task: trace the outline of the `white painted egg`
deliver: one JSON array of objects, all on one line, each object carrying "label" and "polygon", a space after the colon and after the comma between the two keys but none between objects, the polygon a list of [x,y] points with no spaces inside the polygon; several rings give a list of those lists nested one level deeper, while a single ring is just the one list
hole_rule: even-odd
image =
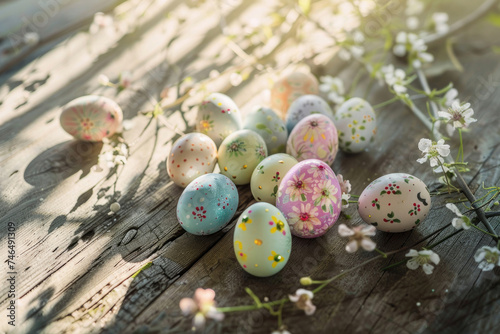
[{"label": "white painted egg", "polygon": [[251,190],[254,197],[257,201],[263,201],[274,205],[276,202],[276,198],[279,186],[283,178],[292,167],[298,163],[297,159],[287,154],[281,153],[271,155],[258,164],[253,173],[251,179]]},{"label": "white painted egg", "polygon": [[335,123],[339,136],[339,145],[342,150],[349,153],[357,153],[363,151],[374,139],[377,129],[376,116],[374,110],[368,102],[360,98],[355,97],[348,100],[342,104],[336,112]]},{"label": "white painted egg", "polygon": [[221,173],[227,176],[237,185],[242,185],[250,183],[252,173],[255,168],[263,159],[267,157],[267,150],[266,145],[261,136],[250,130],[244,129],[235,132],[226,137],[219,147],[218,154],[218,161]]},{"label": "white painted egg", "polygon": [[315,159],[311,159],[300,162],[291,168],[284,177],[279,187],[276,203],[277,208],[284,214],[294,235],[304,238],[316,238],[326,233],[339,218],[341,211],[341,188],[334,172],[325,162]]},{"label": "white painted egg", "polygon": [[282,270],[290,258],[292,241],[290,229],[286,220],[281,212],[274,206],[268,203],[261,202],[252,205],[245,210],[238,219],[234,232],[234,249],[236,257],[239,263],[245,271],[252,275],[260,277],[267,277],[275,274]]},{"label": "white painted egg", "polygon": [[419,179],[409,174],[401,173],[394,173],[385,175],[375,180],[366,187],[361,194],[358,201],[358,211],[361,217],[365,222],[373,225],[378,229],[385,232],[403,232],[408,231],[418,226],[427,216],[431,206],[431,196],[425,184]]},{"label": "white painted egg", "polygon": [[320,114],[313,114],[301,120],[293,129],[289,136],[287,144],[287,153],[293,156],[299,161],[310,159],[318,159],[323,161],[330,165],[332,164],[338,151],[338,137],[336,128],[332,120],[327,116]]},{"label": "white painted egg", "polygon": [[272,109],[264,107],[258,107],[245,117],[244,128],[251,130],[259,134],[263,138],[266,143],[269,154],[281,153],[285,153],[288,133],[282,120]]},{"label": "white painted egg", "polygon": [[83,96],[73,100],[64,106],[60,118],[60,122],[63,129],[68,133],[77,139],[87,141],[95,142],[102,141],[103,138],[111,136],[121,129],[121,125],[123,118],[123,114],[121,109],[116,102],[108,98],[94,95]]},{"label": "white painted egg", "polygon": [[215,144],[211,138],[201,133],[193,132],[180,137],[173,145],[167,160],[167,171],[172,181],[179,186],[186,187],[192,181],[198,177],[205,174],[212,173],[215,167],[217,158],[217,149]]},{"label": "white painted egg", "polygon": [[279,112],[282,118],[284,118],[287,111],[293,101],[300,96],[308,94],[318,94],[318,80],[311,74],[300,72],[294,72],[285,76],[275,83],[271,91],[271,108]]},{"label": "white painted egg", "polygon": [[322,98],[316,95],[303,95],[296,99],[290,106],[287,112],[286,117],[286,126],[289,133],[290,133],[300,120],[312,114],[321,114],[330,117],[333,121],[334,115],[330,107],[326,101]]},{"label": "white painted egg", "polygon": [[224,175],[211,173],[200,176],[194,180],[185,188],[180,197],[178,202],[176,211],[178,220],[183,229],[190,233],[197,235],[207,235],[215,233],[228,224],[237,211],[239,200],[238,190],[232,181]]},{"label": "white painted egg", "polygon": [[242,125],[241,114],[235,102],[229,97],[220,93],[212,93],[203,101],[198,111],[196,122],[196,129],[197,131],[207,135],[219,146],[223,139],[233,132],[241,129]]}]

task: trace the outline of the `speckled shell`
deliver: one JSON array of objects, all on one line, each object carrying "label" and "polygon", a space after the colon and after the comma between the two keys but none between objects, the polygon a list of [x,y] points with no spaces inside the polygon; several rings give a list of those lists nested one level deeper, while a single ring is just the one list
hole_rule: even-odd
[{"label": "speckled shell", "polygon": [[282,270],[288,261],[291,253],[292,240],[289,226],[282,213],[274,206],[270,204],[261,202],[254,204],[245,210],[239,218],[234,231],[234,249],[237,260],[245,271],[252,275],[260,277],[267,277],[275,274]]},{"label": "speckled shell", "polygon": [[198,111],[196,122],[196,129],[197,131],[207,135],[219,146],[223,139],[233,132],[241,129],[242,125],[241,114],[237,106],[233,100],[224,94],[218,93],[212,93],[203,101]]},{"label": "speckled shell", "polygon": [[278,191],[278,195],[276,203],[277,208],[281,210],[287,220],[294,235],[304,238],[313,238],[318,237],[326,233],[338,219],[341,211],[341,189],[336,176],[332,169],[325,163],[316,159],[311,159],[300,162],[289,170],[283,179]]},{"label": "speckled shell", "polygon": [[239,200],[238,191],[236,187],[232,181],[224,175],[211,173],[200,176],[192,182],[185,188],[180,197],[177,206],[177,218],[181,226],[188,232],[197,235],[206,235],[215,233],[223,228],[229,222],[236,212]]},{"label": "speckled shell", "polygon": [[271,108],[259,107],[246,116],[244,127],[257,133],[263,138],[266,143],[269,154],[281,153],[285,153],[288,133],[282,120]]},{"label": "speckled shell", "polygon": [[375,180],[366,187],[361,194],[358,203],[358,210],[361,217],[365,222],[373,225],[378,229],[385,232],[402,232],[410,230],[416,227],[426,218],[431,206],[431,197],[425,184],[419,179],[409,174],[401,173],[393,173],[381,177]]},{"label": "speckled shell", "polygon": [[212,173],[215,167],[217,158],[217,149],[215,144],[211,138],[203,134],[194,132],[187,134],[178,139],[173,145],[167,160],[167,170],[170,177],[174,183],[181,187],[185,187],[196,178],[204,174]]},{"label": "speckled shell", "polygon": [[278,111],[281,115],[283,119],[287,111],[293,101],[300,96],[307,94],[318,94],[318,81],[313,75],[300,72],[294,72],[284,77],[275,83],[271,91],[271,108]]},{"label": "speckled shell", "polygon": [[336,128],[332,120],[326,116],[321,114],[314,114],[302,119],[293,129],[289,136],[287,144],[287,153],[293,156],[299,161],[310,159],[318,159],[323,161],[330,165],[332,164],[338,151],[338,137]]},{"label": "speckled shell", "polygon": [[263,201],[275,205],[276,201],[277,192],[283,178],[292,167],[298,163],[297,159],[287,154],[281,153],[272,155],[264,159],[255,169],[252,175],[251,182],[251,190],[254,197],[257,201]]},{"label": "speckled shell", "polygon": [[121,109],[116,102],[108,98],[100,96],[91,95],[87,96],[83,96],[73,100],[63,107],[60,117],[60,122],[63,129],[68,133],[77,139],[87,141],[97,142],[112,135],[121,129],[121,125],[123,118],[123,114]]},{"label": "speckled shell", "polygon": [[316,95],[303,95],[296,99],[290,106],[287,112],[286,117],[286,127],[289,133],[290,133],[300,120],[312,114],[321,114],[330,117],[333,121],[334,115],[330,107],[326,101],[320,97]]},{"label": "speckled shell", "polygon": [[349,153],[357,153],[363,151],[374,139],[377,129],[376,116],[370,104],[366,101],[360,98],[355,97],[350,99],[342,104],[336,113],[335,123],[339,136],[339,145],[342,150]]},{"label": "speckled shell", "polygon": [[244,129],[235,132],[226,137],[219,147],[218,154],[218,161],[221,173],[229,177],[236,185],[242,185],[250,183],[251,176],[254,169],[263,159],[267,157],[267,150],[265,142],[260,135],[250,130]]}]

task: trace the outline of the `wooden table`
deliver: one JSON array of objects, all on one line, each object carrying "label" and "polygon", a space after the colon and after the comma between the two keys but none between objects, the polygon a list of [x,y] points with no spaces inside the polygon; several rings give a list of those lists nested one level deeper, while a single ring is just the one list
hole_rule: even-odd
[{"label": "wooden table", "polygon": [[[235,218],[222,232],[200,238],[186,233],[176,221],[175,207],[182,190],[168,179],[165,162],[173,141],[179,136],[155,121],[141,134],[149,119],[137,112],[152,109],[146,94],[128,89],[117,94],[115,89],[99,86],[97,78],[102,72],[115,81],[122,70],[133,72],[133,84],[157,98],[168,87],[165,103],[171,103],[191,85],[206,79],[214,69],[224,74],[206,89],[224,92],[233,98],[245,111],[264,100],[262,90],[269,87],[269,80],[306,64],[315,75],[339,75],[349,86],[361,66],[355,62],[341,62],[330,49],[311,59],[308,55],[322,49],[326,39],[318,37],[302,48],[294,46],[294,38],[306,24],[301,16],[287,24],[278,35],[276,45],[252,45],[237,34],[233,41],[249,54],[262,58],[263,68],[245,66],[249,60],[236,55],[240,51],[221,34],[219,12],[223,13],[229,34],[240,24],[273,9],[268,1],[223,2],[219,9],[211,2],[165,0],[152,3],[137,1],[60,1],[46,22],[35,27],[42,40],[36,45],[11,51],[8,38],[19,31],[19,18],[42,23],[41,3],[31,0],[1,3],[0,85],[0,204],[2,257],[7,251],[7,223],[16,223],[17,314],[15,331],[6,322],[8,284],[1,284],[1,330],[20,333],[164,333],[188,331],[192,323],[180,314],[179,299],[191,296],[197,287],[214,288],[219,306],[252,304],[242,287],[249,287],[260,297],[280,298],[300,288],[299,277],[328,278],[373,256],[369,253],[346,254],[344,241],[334,228],[321,238],[310,240],[294,238],[292,257],[283,272],[266,279],[252,277],[242,271],[233,254],[232,238]],[[379,269],[404,258],[402,253],[371,264],[326,288],[314,301],[318,310],[310,318],[290,304],[284,307],[284,323],[292,333],[326,332],[359,333],[485,333],[498,331],[500,323],[500,271],[481,272],[473,258],[476,248],[494,243],[484,235],[470,230],[437,246],[441,261],[432,276],[400,266],[384,272]],[[472,102],[478,121],[465,136],[465,159],[472,170],[464,176],[474,192],[485,194],[480,184],[499,185],[500,57],[491,47],[500,44],[499,30],[483,20],[457,36],[454,52],[464,71],[459,73],[448,61],[444,44],[431,49],[438,59],[426,72],[432,87],[442,87],[452,80],[464,100]],[[359,194],[371,180],[391,172],[408,172],[422,179],[434,191],[438,184],[428,165],[417,164],[419,138],[431,136],[406,106],[396,102],[379,110],[379,130],[377,139],[367,152],[355,155],[339,154],[332,168],[352,182],[354,194]],[[134,126],[123,135],[131,145],[128,163],[120,169],[119,178],[92,169],[100,153],[110,149],[107,145],[76,142],[59,126],[60,107],[75,98],[86,94],[99,94],[115,99]],[[451,222],[453,215],[443,204],[458,194],[434,197],[432,210],[427,220],[412,232],[397,234],[378,233],[375,239],[380,248],[387,251],[410,245]],[[263,311],[228,314],[222,323],[209,322],[207,332],[246,333],[268,333],[277,328],[276,319]],[[171,107],[164,116],[181,131],[190,131],[203,91],[187,98],[180,111]],[[112,10],[127,13],[121,20],[129,30],[87,34],[94,12]],[[454,20],[475,9],[473,4],[462,0],[460,6],[444,6]],[[367,98],[373,105],[391,98],[385,87],[374,85]],[[248,186],[240,186],[240,211],[254,202]],[[234,88],[227,77],[236,69],[242,69],[249,78]],[[347,211],[353,219],[341,218],[341,222],[354,225],[361,222],[353,205]],[[430,238],[430,243],[454,232],[451,226]],[[369,80],[361,80],[354,93],[363,97]],[[116,215],[108,215],[110,203],[118,201],[122,208]],[[496,229],[499,218],[490,220]],[[457,139],[450,140],[456,152]]]}]

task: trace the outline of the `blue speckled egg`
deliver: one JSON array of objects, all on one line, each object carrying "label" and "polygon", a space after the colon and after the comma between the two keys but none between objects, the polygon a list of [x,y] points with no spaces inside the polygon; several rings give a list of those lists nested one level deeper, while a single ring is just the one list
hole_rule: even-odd
[{"label": "blue speckled egg", "polygon": [[303,95],[295,100],[290,106],[287,112],[286,119],[286,125],[288,133],[290,134],[295,126],[304,118],[310,115],[315,114],[322,114],[328,117],[333,120],[334,116],[333,112],[328,104],[325,100],[320,97],[316,95]]},{"label": "blue speckled egg", "polygon": [[234,249],[236,257],[239,263],[245,271],[252,275],[260,277],[265,277],[273,275],[282,270],[288,261],[291,253],[292,239],[290,229],[283,213],[274,206],[268,203],[261,202],[252,205],[246,209],[238,219],[234,232]]},{"label": "blue speckled egg", "polygon": [[221,230],[229,222],[236,212],[239,200],[238,191],[234,183],[225,175],[211,173],[200,176],[190,183],[184,190],[179,199],[177,206],[177,218],[182,227],[188,232],[197,235],[207,235],[215,233]]}]

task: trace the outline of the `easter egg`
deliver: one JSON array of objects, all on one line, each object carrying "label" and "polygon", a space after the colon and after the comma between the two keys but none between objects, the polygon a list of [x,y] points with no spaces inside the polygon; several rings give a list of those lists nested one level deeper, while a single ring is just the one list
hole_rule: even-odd
[{"label": "easter egg", "polygon": [[288,261],[291,253],[292,240],[289,226],[282,213],[274,206],[268,203],[261,202],[252,205],[245,210],[238,219],[234,232],[234,249],[236,257],[239,263],[245,271],[252,275],[260,277],[265,277],[273,275],[282,270]]},{"label": "easter egg", "polygon": [[259,163],[253,172],[251,179],[251,190],[254,197],[257,201],[263,201],[275,205],[277,193],[283,178],[292,167],[298,163],[297,159],[287,154],[282,153],[269,156]]},{"label": "easter egg", "polygon": [[326,101],[320,97],[316,95],[303,95],[296,99],[290,106],[287,112],[286,117],[286,126],[289,133],[290,133],[300,120],[312,114],[322,114],[329,117],[333,120],[334,115],[330,107]]},{"label": "easter egg", "polygon": [[416,227],[426,218],[431,206],[431,196],[425,184],[419,179],[409,174],[401,173],[394,173],[385,175],[373,181],[364,189],[359,198],[358,203],[358,210],[361,217],[365,222],[373,225],[378,229],[385,232],[402,232],[410,230]]},{"label": "easter egg", "polygon": [[224,175],[211,173],[200,176],[193,181],[185,188],[180,197],[178,202],[176,211],[178,220],[183,229],[190,233],[197,235],[207,235],[215,233],[222,229],[231,219],[237,211],[239,199],[237,188],[231,180]]},{"label": "easter egg", "polygon": [[349,153],[357,153],[363,151],[374,139],[377,129],[376,120],[376,116],[372,107],[368,102],[360,98],[355,97],[348,100],[342,104],[336,112],[335,123],[339,136],[339,145],[342,150]]},{"label": "easter egg", "polygon": [[281,153],[285,153],[288,133],[282,120],[271,108],[259,107],[246,116],[244,127],[257,133],[263,138],[266,144],[269,154]]},{"label": "easter egg", "polygon": [[287,153],[293,156],[299,161],[310,159],[318,159],[323,161],[330,165],[333,163],[338,150],[338,137],[336,128],[332,120],[327,116],[320,114],[313,114],[301,120],[294,128],[290,134],[287,143]]},{"label": "easter egg", "polygon": [[250,183],[251,176],[254,169],[263,159],[267,157],[267,150],[266,145],[261,136],[250,130],[244,129],[235,132],[226,137],[219,147],[218,154],[218,161],[221,173],[229,177],[236,185],[242,185]]},{"label": "easter egg", "polygon": [[281,115],[283,119],[291,103],[297,98],[303,95],[310,94],[318,94],[318,81],[313,75],[300,72],[294,72],[282,78],[274,84],[271,90],[271,108],[278,111]]},{"label": "easter egg", "polygon": [[220,93],[212,93],[203,101],[198,111],[196,122],[196,129],[197,131],[207,135],[219,146],[223,139],[233,132],[242,128],[242,124],[240,112],[234,101],[229,97]]},{"label": "easter egg", "polygon": [[108,98],[100,96],[91,95],[87,96],[83,96],[73,100],[63,107],[60,117],[60,122],[63,129],[68,133],[77,139],[86,141],[97,142],[102,140],[103,138],[111,136],[121,129],[121,125],[123,118],[123,114],[121,109],[116,102]]},{"label": "easter egg", "polygon": [[167,160],[167,171],[172,181],[179,186],[185,187],[196,178],[204,174],[212,173],[215,167],[217,158],[217,149],[215,144],[211,138],[203,134],[194,132],[187,134],[179,138],[173,145]]},{"label": "easter egg", "polygon": [[283,179],[279,187],[276,203],[277,208],[284,214],[294,235],[304,238],[313,238],[318,237],[326,233],[337,220],[341,212],[341,188],[334,172],[325,162],[315,159],[311,159],[300,162],[290,169]]}]

